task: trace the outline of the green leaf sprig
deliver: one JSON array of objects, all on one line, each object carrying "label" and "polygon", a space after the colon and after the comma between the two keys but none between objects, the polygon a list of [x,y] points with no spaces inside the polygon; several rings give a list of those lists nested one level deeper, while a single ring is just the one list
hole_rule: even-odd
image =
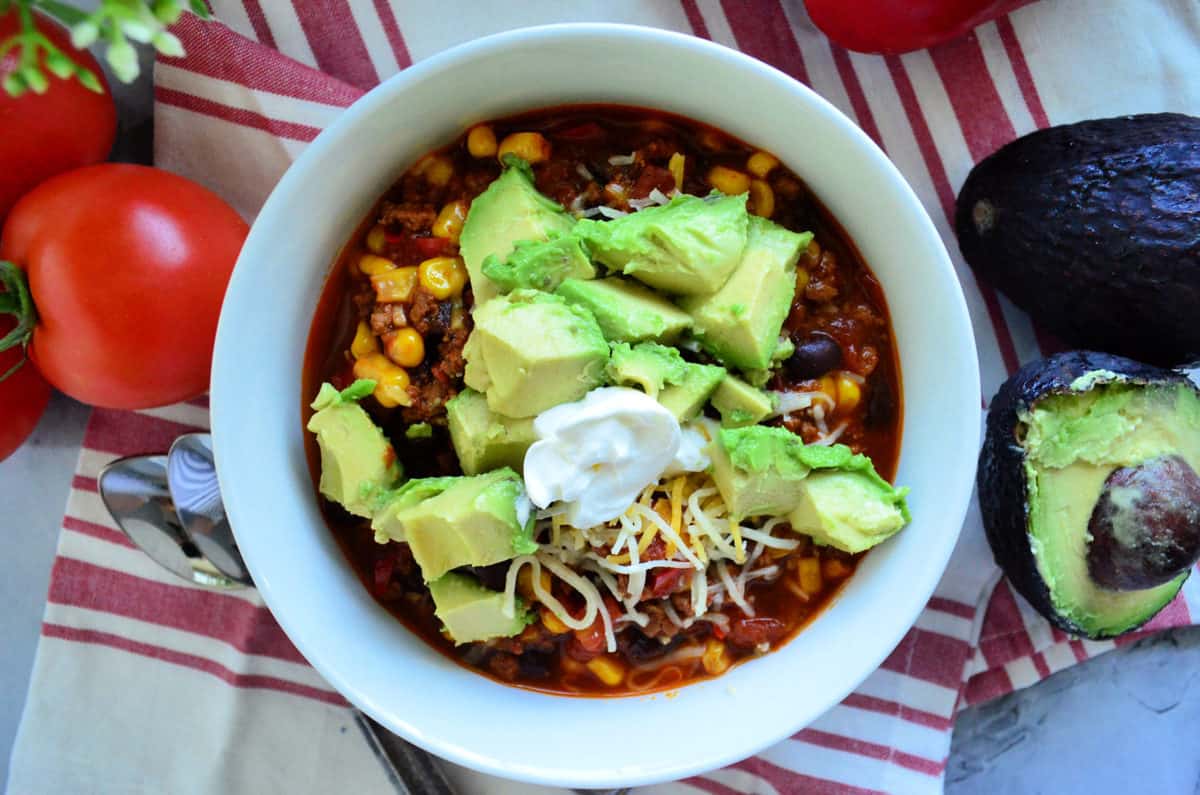
[{"label": "green leaf sprig", "polygon": [[[2,88],[9,96],[18,97],[29,91],[42,95],[50,88],[48,73],[62,79],[75,78],[88,89],[100,93],[103,89],[98,76],[59,48],[37,29],[34,23],[34,8],[62,21],[69,29],[74,48],[83,49],[102,41],[106,46],[105,58],[119,80],[128,83],[136,79],[140,71],[135,44],[148,44],[167,57],[179,57],[185,53],[180,40],[166,29],[179,19],[184,11],[183,0],[102,0],[95,11],[88,13],[57,0],[0,0],[0,18],[15,11],[18,16],[19,32],[0,42],[0,60],[17,51],[17,67],[3,78]],[[206,21],[211,15],[204,0],[186,0],[187,9]]]}]

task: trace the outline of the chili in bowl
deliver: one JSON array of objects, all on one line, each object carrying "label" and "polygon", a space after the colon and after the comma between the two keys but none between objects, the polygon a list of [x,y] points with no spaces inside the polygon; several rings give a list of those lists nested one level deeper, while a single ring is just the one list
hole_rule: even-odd
[{"label": "chili in bowl", "polygon": [[226,298],[214,365],[213,417],[218,473],[239,545],[265,600],[300,651],[347,698],[404,737],[461,764],[511,778],[570,786],[624,786],[674,778],[742,759],[813,720],[861,682],[895,647],[931,594],[952,549],[970,494],[980,401],[973,343],[960,289],[935,229],[902,178],[858,128],[802,86],[748,57],[685,36],[620,26],[578,25],[504,33],[428,59],[367,94],[310,146],[277,187],[254,226]]}]

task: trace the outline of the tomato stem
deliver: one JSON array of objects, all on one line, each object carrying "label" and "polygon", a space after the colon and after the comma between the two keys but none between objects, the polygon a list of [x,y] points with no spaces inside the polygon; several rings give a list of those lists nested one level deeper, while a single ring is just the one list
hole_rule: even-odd
[{"label": "tomato stem", "polygon": [[[11,262],[0,261],[0,287],[4,288],[0,295],[0,316],[11,315],[16,318],[16,326],[7,334],[0,338],[0,353],[19,345],[25,353],[38,317],[37,316],[25,273]],[[19,362],[0,376],[1,383],[15,373],[26,361],[28,355],[23,355]]]}]

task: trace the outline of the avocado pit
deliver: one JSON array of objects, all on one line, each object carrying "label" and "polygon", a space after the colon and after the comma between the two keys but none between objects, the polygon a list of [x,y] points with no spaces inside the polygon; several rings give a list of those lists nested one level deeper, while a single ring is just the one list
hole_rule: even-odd
[{"label": "avocado pit", "polygon": [[1098,585],[1113,590],[1142,590],[1164,584],[1186,571],[1200,559],[1200,478],[1192,467],[1177,454],[1155,458],[1138,465],[1117,469],[1109,476],[1089,522],[1088,531],[1092,538],[1087,555],[1088,573]]}]

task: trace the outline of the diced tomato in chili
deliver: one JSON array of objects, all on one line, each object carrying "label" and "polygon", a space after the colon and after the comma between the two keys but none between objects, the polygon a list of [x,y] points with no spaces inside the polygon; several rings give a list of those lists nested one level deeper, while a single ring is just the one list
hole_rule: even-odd
[{"label": "diced tomato in chili", "polygon": [[376,561],[373,574],[373,581],[375,596],[380,597],[386,595],[391,583],[391,579],[395,569],[396,562],[394,557],[389,556]]},{"label": "diced tomato in chili", "polygon": [[654,598],[663,598],[674,592],[687,570],[680,568],[656,569],[651,576],[651,593]]}]

